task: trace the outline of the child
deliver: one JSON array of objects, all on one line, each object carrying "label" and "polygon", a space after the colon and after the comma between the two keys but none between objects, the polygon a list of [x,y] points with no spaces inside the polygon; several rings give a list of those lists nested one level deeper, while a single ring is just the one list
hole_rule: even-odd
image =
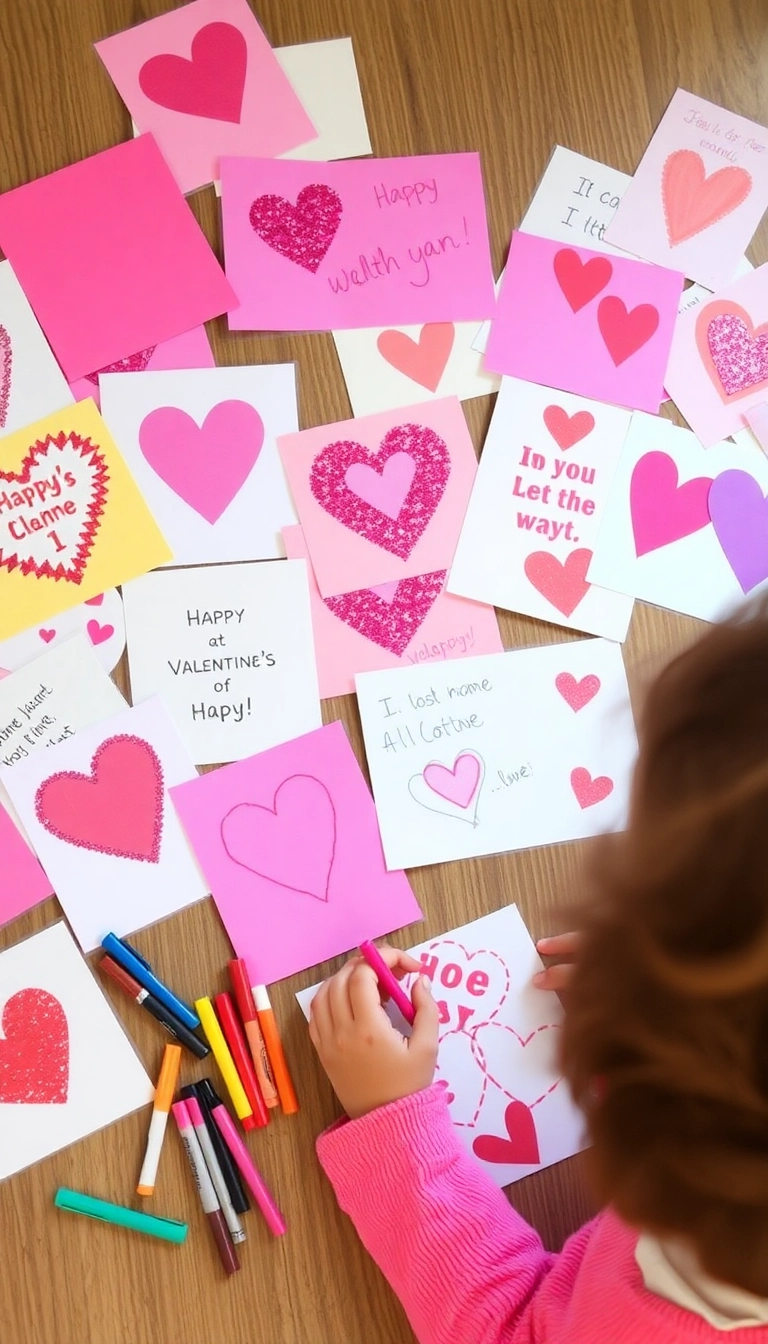
[{"label": "child", "polygon": [[[713,629],[661,673],[644,706],[628,831],[598,842],[582,935],[564,945],[576,955],[567,980],[562,1069],[589,1126],[594,1186],[606,1209],[552,1255],[458,1142],[441,1086],[432,1085],[439,1019],[425,976],[414,984],[415,1027],[409,1042],[393,1029],[382,1009],[375,974],[356,958],[322,986],[314,1001],[310,1029],[316,1049],[348,1117],[318,1139],[319,1159],[366,1246],[401,1299],[420,1344],[715,1344],[765,1344],[768,1339],[768,605],[762,604]],[[407,954],[386,948],[387,963],[400,975],[420,968]],[[564,968],[549,968],[543,983],[563,984]]]}]

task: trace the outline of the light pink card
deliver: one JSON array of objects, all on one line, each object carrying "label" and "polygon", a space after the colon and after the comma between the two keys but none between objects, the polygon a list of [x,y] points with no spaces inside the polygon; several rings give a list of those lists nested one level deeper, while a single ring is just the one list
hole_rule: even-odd
[{"label": "light pink card", "polygon": [[492,315],[495,305],[484,193],[479,157],[476,152],[389,159],[370,159],[322,164],[303,161],[221,158],[223,229],[226,270],[241,305],[230,315],[230,330],[323,330],[481,319]]},{"label": "light pink card", "polygon": [[450,568],[477,469],[477,461],[460,402],[453,397],[282,436],[276,440],[320,590],[324,598]]},{"label": "light pink card", "polygon": [[152,136],[146,134],[0,195],[0,246],[10,261],[69,383],[187,331],[235,306],[237,301],[209,245],[182,196]]},{"label": "light pink card", "polygon": [[648,266],[633,259],[606,255],[516,231],[513,236],[486,352],[487,369],[615,405],[657,412],[664,397],[664,376],[684,278],[681,273]]},{"label": "light pink card", "polygon": [[215,368],[215,361],[204,325],[157,344],[90,374],[70,384],[70,389],[76,401],[91,397],[100,406],[99,378],[102,373],[131,372],[207,368]]},{"label": "light pink card", "polygon": [[273,157],[315,138],[317,133],[246,0],[197,0],[94,44],[140,131],[153,133],[180,187],[185,194],[212,182],[218,175],[218,160],[223,155]]},{"label": "light pink card", "polygon": [[170,790],[184,829],[205,875],[237,956],[246,959],[257,983],[271,983],[355,947],[363,939],[382,935],[423,918],[404,872],[386,872],[373,801],[341,723],[337,722]]},{"label": "light pink card", "polygon": [[53,894],[52,886],[41,866],[5,809],[0,805],[0,925],[12,920]]},{"label": "light pink card", "polygon": [[307,561],[313,630],[321,699],[355,692],[355,673],[459,658],[473,654],[499,652],[503,649],[494,607],[450,594],[444,589],[448,572],[444,570],[326,599],[320,596],[301,527],[284,528],[282,534],[288,558],[303,558]]},{"label": "light pink card", "polygon": [[666,378],[668,393],[704,447],[710,447],[729,435],[746,427],[745,412],[768,400],[768,264],[764,264],[679,317],[675,331]]},{"label": "light pink card", "polygon": [[737,273],[741,259],[768,204],[768,129],[683,90],[677,89],[605,234],[610,243],[660,265],[680,269],[688,277],[714,290],[729,283]]}]

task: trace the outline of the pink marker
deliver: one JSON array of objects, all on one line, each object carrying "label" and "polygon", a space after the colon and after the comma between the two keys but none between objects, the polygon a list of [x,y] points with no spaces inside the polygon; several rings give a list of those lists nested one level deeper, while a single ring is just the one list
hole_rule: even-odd
[{"label": "pink marker", "polygon": [[225,1141],[244,1179],[260,1208],[268,1227],[276,1236],[284,1234],[286,1230],[286,1224],[266,1185],[255,1166],[246,1147],[239,1135],[229,1114],[222,1103],[212,1108],[212,1114]]},{"label": "pink marker", "polygon": [[376,974],[381,989],[388,994],[397,1007],[408,1024],[413,1026],[415,1019],[415,1011],[411,1001],[373,943],[367,939],[358,946],[364,959]]}]

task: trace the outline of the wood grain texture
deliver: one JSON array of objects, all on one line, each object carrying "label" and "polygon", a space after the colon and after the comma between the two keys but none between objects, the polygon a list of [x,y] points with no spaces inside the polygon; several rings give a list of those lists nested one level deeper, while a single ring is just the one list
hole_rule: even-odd
[{"label": "wood grain texture", "polygon": [[[376,154],[387,155],[478,149],[482,154],[496,267],[556,142],[632,172],[676,84],[768,124],[768,13],[762,0],[375,0],[259,0],[258,16],[275,46],[352,34]],[[407,1344],[413,1338],[401,1309],[339,1211],[314,1159],[313,1137],[338,1114],[330,1088],[316,1064],[293,992],[341,964],[339,959],[278,985],[273,997],[303,1104],[297,1118],[280,1118],[249,1142],[287,1217],[290,1233],[276,1243],[253,1212],[239,1276],[223,1280],[178,1142],[169,1134],[154,1203],[158,1212],[191,1222],[189,1245],[179,1250],[53,1211],[52,1197],[60,1183],[129,1203],[141,1160],[148,1116],[140,1113],[18,1176],[0,1189],[0,1339],[13,1344],[295,1344]],[[128,138],[129,117],[90,46],[93,41],[167,10],[167,0],[6,0],[0,8],[0,189],[4,190]],[[417,870],[412,882],[426,913],[425,924],[402,934],[407,945],[517,900],[533,935],[563,928],[587,843]],[[350,408],[330,336],[229,335],[222,320],[209,327],[219,364],[297,360],[302,427],[348,417]],[[135,938],[187,998],[222,989],[229,945],[209,900]],[[593,1211],[584,1176],[587,1161],[580,1158],[516,1185],[509,1197],[554,1248]],[[660,662],[697,636],[696,622],[639,605],[625,650],[636,704]],[[151,1073],[158,1067],[164,1041],[153,1022],[104,986]],[[503,613],[502,632],[508,648],[569,638],[557,628]],[[7,947],[52,922],[61,913],[53,899],[0,932],[0,947]],[[210,190],[192,197],[191,207],[220,256],[217,204]],[[363,762],[357,707],[348,697],[325,703],[325,719],[343,718]],[[465,406],[478,450],[491,415],[491,398]],[[768,259],[768,228],[764,223],[750,252],[755,263]],[[205,1071],[185,1066],[185,1078]]]}]

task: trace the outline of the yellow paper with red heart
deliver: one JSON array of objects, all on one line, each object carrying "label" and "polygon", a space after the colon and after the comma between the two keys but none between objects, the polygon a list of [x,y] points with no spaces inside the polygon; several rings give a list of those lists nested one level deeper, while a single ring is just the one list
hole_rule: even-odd
[{"label": "yellow paper with red heart", "polygon": [[0,639],[6,639],[172,559],[172,554],[93,401],[86,399],[0,440]]}]

